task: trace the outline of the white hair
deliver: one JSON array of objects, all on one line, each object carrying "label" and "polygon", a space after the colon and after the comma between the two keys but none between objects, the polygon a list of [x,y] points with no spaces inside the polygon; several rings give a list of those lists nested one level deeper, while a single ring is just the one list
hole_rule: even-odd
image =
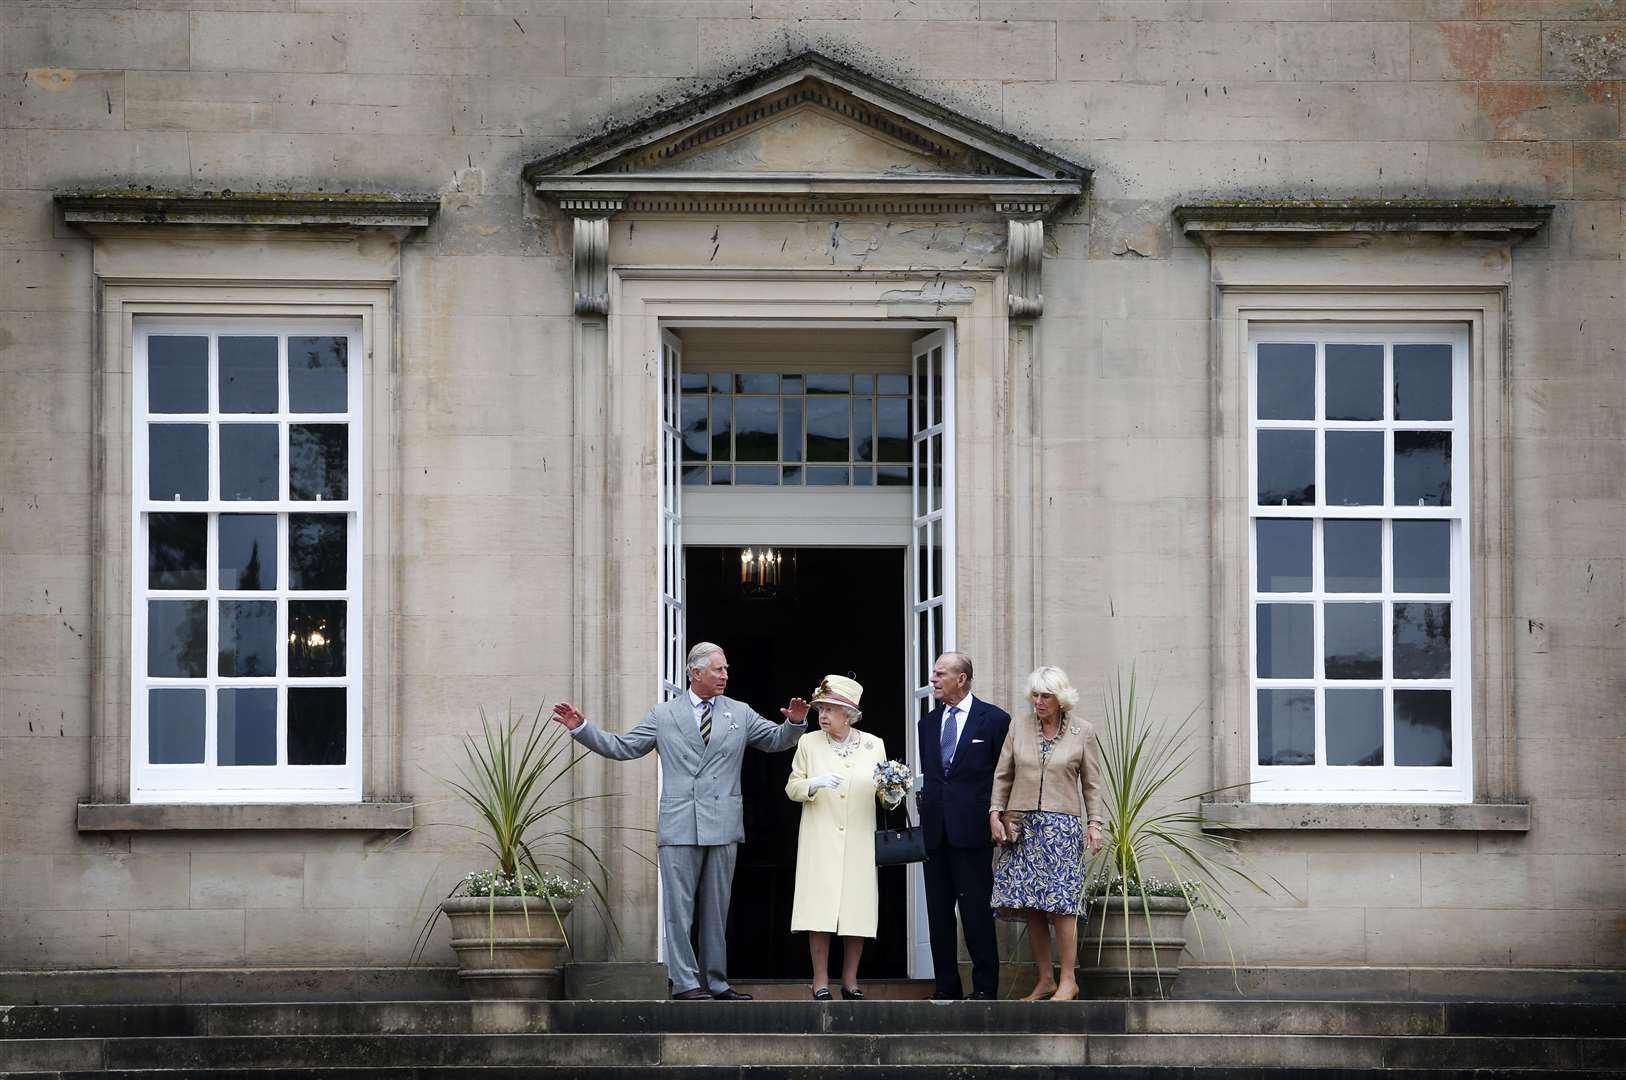
[{"label": "white hair", "polygon": [[691,674],[706,667],[709,659],[713,654],[719,654],[723,652],[720,646],[710,642],[700,642],[692,647],[687,655],[686,668]]},{"label": "white hair", "polygon": [[1058,667],[1046,665],[1034,670],[1030,675],[1028,681],[1028,694],[1040,693],[1054,696],[1063,715],[1069,714],[1079,701],[1079,694],[1064,671]]}]

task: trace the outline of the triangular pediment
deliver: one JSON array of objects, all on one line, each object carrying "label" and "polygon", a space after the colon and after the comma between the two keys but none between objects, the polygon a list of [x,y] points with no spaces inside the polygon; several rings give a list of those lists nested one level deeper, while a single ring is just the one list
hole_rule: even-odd
[{"label": "triangular pediment", "polygon": [[773,67],[746,75],[694,99],[642,119],[621,124],[528,166],[524,177],[541,193],[573,204],[589,198],[623,199],[648,208],[694,208],[720,196],[759,199],[764,210],[776,199],[798,201],[833,199],[862,202],[876,210],[948,200],[962,206],[1024,204],[1037,214],[1082,191],[1090,173],[1085,168],[935,103],[816,53],[806,53]]}]

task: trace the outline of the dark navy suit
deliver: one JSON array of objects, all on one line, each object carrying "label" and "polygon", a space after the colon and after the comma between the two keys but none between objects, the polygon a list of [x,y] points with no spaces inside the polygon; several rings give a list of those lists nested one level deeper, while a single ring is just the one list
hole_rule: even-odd
[{"label": "dark navy suit", "polygon": [[1007,712],[974,696],[970,711],[961,722],[960,735],[946,773],[942,764],[941,741],[944,707],[940,704],[918,722],[923,784],[918,803],[928,856],[924,868],[929,927],[937,996],[961,997],[955,912],[957,906],[973,968],[973,993],[994,997],[998,988],[998,958],[991,901],[993,845],[988,822],[994,771],[1011,721]]}]

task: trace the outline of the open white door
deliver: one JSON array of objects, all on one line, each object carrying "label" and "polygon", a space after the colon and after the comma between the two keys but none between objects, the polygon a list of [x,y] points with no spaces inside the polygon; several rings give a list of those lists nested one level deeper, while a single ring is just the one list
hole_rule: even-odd
[{"label": "open white door", "polygon": [[685,690],[687,682],[684,666],[687,651],[684,609],[684,562],[681,529],[681,445],[679,380],[681,372],[682,342],[674,333],[663,329],[661,351],[661,430],[659,442],[660,508],[660,534],[659,539],[661,607],[660,630],[660,700],[668,700]]},{"label": "open white door", "polygon": [[[912,704],[908,751],[911,767],[920,772],[917,722],[933,708],[929,678],[936,656],[955,647],[954,576],[953,336],[950,330],[938,330],[915,340],[912,345],[911,441],[912,445],[912,533],[910,549],[910,617],[909,682]],[[910,934],[909,973],[914,979],[933,976],[922,869],[914,863],[910,877]]]}]

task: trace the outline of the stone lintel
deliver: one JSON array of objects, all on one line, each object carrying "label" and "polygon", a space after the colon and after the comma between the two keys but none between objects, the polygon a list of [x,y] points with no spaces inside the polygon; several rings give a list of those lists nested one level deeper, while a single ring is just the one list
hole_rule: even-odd
[{"label": "stone lintel", "polygon": [[1364,233],[1429,233],[1466,234],[1502,239],[1522,239],[1543,227],[1552,218],[1552,204],[1523,204],[1499,200],[1398,200],[1213,202],[1177,206],[1172,213],[1187,235],[1209,244],[1233,237],[1256,238],[1286,235]]},{"label": "stone lintel", "polygon": [[353,803],[315,804],[176,804],[154,803],[79,803],[76,826],[79,832],[285,830],[403,831],[412,827],[414,820],[413,802],[403,800]]},{"label": "stone lintel", "polygon": [[1528,801],[1471,804],[1283,803],[1217,801],[1202,803],[1203,829],[1210,831],[1236,830],[1485,831],[1527,832],[1531,826],[1531,807]]},{"label": "stone lintel", "polygon": [[139,225],[324,226],[427,228],[439,209],[439,197],[430,194],[293,192],[203,192],[114,189],[59,191],[53,196],[70,225],[135,224]]}]

